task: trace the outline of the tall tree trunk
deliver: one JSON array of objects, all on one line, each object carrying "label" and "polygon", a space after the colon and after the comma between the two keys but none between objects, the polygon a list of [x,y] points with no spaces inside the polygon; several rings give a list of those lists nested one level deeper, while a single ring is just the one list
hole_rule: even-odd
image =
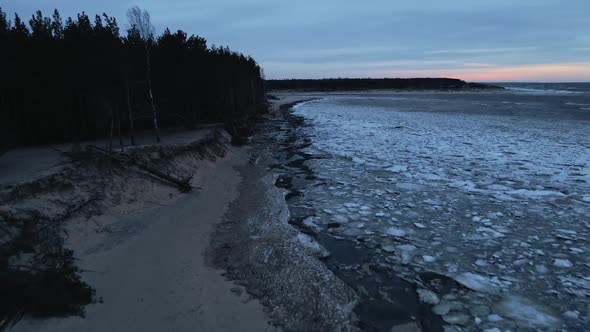
[{"label": "tall tree trunk", "polygon": [[232,89],[234,104],[234,119],[236,118],[235,115],[239,114],[240,110],[240,103],[238,95],[237,81],[236,83],[235,79],[232,83]]},{"label": "tall tree trunk", "polygon": [[8,107],[7,99],[5,95],[3,90],[0,96],[0,130],[2,130],[2,133],[0,133],[0,155],[2,155],[5,149],[9,146],[12,139],[11,135],[8,132],[9,124],[13,123],[11,117],[12,111]]},{"label": "tall tree trunk", "polygon": [[109,138],[108,142],[107,147],[108,152],[111,153],[112,151],[112,144],[114,128],[114,116],[112,107],[107,103],[105,103],[105,104],[109,111],[110,115],[110,127]]},{"label": "tall tree trunk", "polygon": [[[79,122],[77,128],[78,128],[78,132],[76,136],[75,142],[77,143],[82,141],[83,139],[82,133],[85,131],[84,110],[84,102],[82,93],[80,89],[79,88],[78,96],[79,94],[78,105],[79,106],[78,113],[78,120]],[[91,135],[93,134],[95,133],[91,133]]]},{"label": "tall tree trunk", "polygon": [[135,142],[134,121],[133,112],[130,98],[129,79],[127,74],[125,80],[126,94],[126,99],[129,117],[130,131],[131,141],[131,145],[135,146]]},{"label": "tall tree trunk", "polygon": [[250,82],[250,86],[251,90],[250,92],[252,97],[252,101],[253,105],[256,105],[257,101],[256,99],[256,95],[255,84],[253,79],[251,79]]},{"label": "tall tree trunk", "polygon": [[147,82],[150,101],[152,109],[153,125],[156,137],[157,142],[161,142],[158,125],[157,112],[153,96],[151,78],[151,65],[150,54],[148,45],[146,40],[145,45],[146,56],[147,68]]},{"label": "tall tree trunk", "polygon": [[118,136],[119,140],[120,150],[123,151],[123,141],[121,133],[121,124],[120,109],[119,104],[115,104],[116,110],[115,115],[116,113],[117,127]]}]

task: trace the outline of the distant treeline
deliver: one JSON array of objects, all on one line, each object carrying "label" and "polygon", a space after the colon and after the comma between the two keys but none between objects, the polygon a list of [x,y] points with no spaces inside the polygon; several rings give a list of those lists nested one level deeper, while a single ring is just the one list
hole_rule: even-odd
[{"label": "distant treeline", "polygon": [[267,90],[299,90],[316,91],[361,90],[384,89],[409,90],[448,90],[471,89],[503,89],[500,87],[475,83],[468,83],[460,79],[444,78],[409,78],[357,79],[339,78],[337,79],[300,79],[278,80],[265,80],[265,86]]},{"label": "distant treeline", "polygon": [[92,18],[83,13],[63,21],[56,9],[51,17],[45,17],[39,11],[29,19],[27,24],[16,14],[11,21],[0,8],[0,147],[83,140],[107,135],[120,130],[128,136],[134,128],[150,128],[157,129],[156,125],[167,126],[191,125],[201,123],[224,122],[238,129],[264,98],[262,72],[255,60],[224,47],[208,47],[204,38],[180,31],[172,32],[167,29],[159,36],[154,35],[148,13],[136,7],[128,12],[130,28],[122,35],[116,19],[105,14]]}]

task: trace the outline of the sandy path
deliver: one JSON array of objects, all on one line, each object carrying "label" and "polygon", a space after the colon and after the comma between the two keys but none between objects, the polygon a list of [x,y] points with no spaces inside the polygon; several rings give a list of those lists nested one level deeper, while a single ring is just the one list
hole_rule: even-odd
[{"label": "sandy path", "polygon": [[96,289],[97,294],[104,302],[90,305],[86,309],[86,318],[73,317],[41,320],[25,319],[15,327],[14,331],[261,331],[271,330],[262,305],[244,292],[239,296],[230,290],[236,286],[222,278],[221,272],[206,266],[204,257],[214,225],[221,220],[230,202],[237,197],[237,186],[240,182],[240,176],[233,167],[247,163],[248,154],[242,150],[231,152],[228,156],[199,170],[196,182],[204,190],[182,195],[168,205],[141,211],[121,219],[106,238],[98,244],[91,241],[92,232],[70,239],[71,245],[81,260],[80,268],[95,271],[84,273],[84,279]]}]

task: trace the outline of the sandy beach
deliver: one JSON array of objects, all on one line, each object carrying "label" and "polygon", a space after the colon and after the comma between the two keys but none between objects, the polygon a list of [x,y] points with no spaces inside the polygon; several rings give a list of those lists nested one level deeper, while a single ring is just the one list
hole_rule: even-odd
[{"label": "sandy beach", "polygon": [[[176,140],[171,147],[143,147],[145,151],[157,151],[160,159],[173,166],[168,172],[195,172],[190,184],[196,189],[188,193],[180,193],[173,186],[135,174],[116,174],[113,183],[126,183],[121,187],[108,187],[101,201],[101,212],[91,216],[74,216],[63,224],[64,246],[73,251],[83,281],[96,290],[96,302],[85,307],[85,317],[36,318],[26,315],[13,327],[13,331],[254,331],[295,330],[320,328],[354,330],[352,310],[356,302],[354,292],[332,273],[319,259],[328,254],[314,239],[297,231],[289,223],[289,213],[284,197],[285,191],[274,186],[275,178],[267,169],[274,162],[263,147],[234,147],[229,145],[229,138],[222,135],[222,142],[210,142],[218,148],[203,155],[219,155],[212,159],[183,151],[185,142]],[[19,205],[35,208],[64,194],[49,190],[37,198],[17,200]],[[282,105],[296,102],[308,97],[293,95],[272,102],[271,109],[276,110]],[[88,186],[73,189],[73,197],[84,196]],[[96,173],[85,171],[77,175],[83,178],[96,178]],[[38,176],[52,176],[51,168]],[[63,172],[64,167],[58,167],[55,172]],[[196,137],[202,140],[205,135],[201,133]],[[101,170],[93,170],[102,176]]]},{"label": "sandy beach", "polygon": [[55,318],[42,320],[26,318],[16,325],[13,331],[188,331],[192,330],[215,331],[241,330],[246,331],[262,331],[271,330],[263,306],[234,284],[224,279],[222,272],[207,265],[204,256],[214,225],[220,221],[230,202],[237,197],[237,185],[240,181],[240,176],[234,168],[249,161],[245,149],[233,149],[222,159],[200,165],[198,175],[192,181],[203,190],[179,195],[168,193],[172,198],[151,207],[124,214],[115,213],[104,215],[97,220],[97,224],[109,223],[109,232],[97,235],[98,229],[74,222],[67,227],[68,238],[65,245],[73,250],[83,272],[83,279],[94,288],[100,301],[86,307],[86,317]]}]

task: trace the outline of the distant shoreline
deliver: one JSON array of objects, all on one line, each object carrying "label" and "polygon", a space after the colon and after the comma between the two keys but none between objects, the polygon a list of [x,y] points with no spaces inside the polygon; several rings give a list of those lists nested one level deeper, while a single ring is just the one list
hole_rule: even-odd
[{"label": "distant shoreline", "polygon": [[276,80],[265,80],[264,83],[266,91],[283,91],[287,90],[294,91],[355,91],[378,90],[411,91],[457,91],[504,90],[504,87],[495,85],[479,83],[469,83],[459,79],[449,78],[410,78],[406,79],[400,78],[366,79],[337,78],[339,79],[298,79]]}]

